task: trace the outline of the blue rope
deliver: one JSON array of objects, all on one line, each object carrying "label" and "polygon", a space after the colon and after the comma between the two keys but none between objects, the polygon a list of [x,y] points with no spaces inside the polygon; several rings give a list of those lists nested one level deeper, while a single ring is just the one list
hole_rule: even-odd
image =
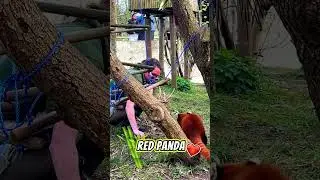
[{"label": "blue rope", "polygon": [[[4,119],[1,107],[0,105],[0,128],[1,130],[5,135],[6,137],[6,141],[8,141],[9,133],[7,133],[23,125],[25,121],[20,121],[20,110],[18,94],[18,82],[23,82],[24,86],[24,99],[27,95],[27,92],[29,88],[32,78],[33,77],[41,71],[46,65],[50,63],[53,57],[59,50],[61,46],[64,42],[64,37],[62,32],[58,32],[58,40],[53,46],[45,57],[43,57],[39,64],[35,65],[35,66],[32,71],[28,74],[21,72],[16,72],[16,68],[17,67],[13,66],[14,68],[12,74],[4,82],[0,84],[1,85],[0,98],[0,104],[6,99],[6,94],[5,92],[7,88],[11,87],[12,83],[14,83],[15,93],[15,98],[16,104],[15,108],[16,116],[16,124],[14,128],[6,128],[4,123]],[[34,107],[37,102],[40,98],[42,94],[43,93],[39,93],[37,97],[36,97],[27,113],[26,117],[28,121],[28,126],[31,125],[32,121],[31,114]]]}]

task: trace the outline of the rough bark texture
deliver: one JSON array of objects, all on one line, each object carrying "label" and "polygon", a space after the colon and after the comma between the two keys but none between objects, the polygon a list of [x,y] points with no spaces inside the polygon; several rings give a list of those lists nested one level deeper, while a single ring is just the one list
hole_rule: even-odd
[{"label": "rough bark texture", "polygon": [[[117,24],[117,11],[116,13],[117,7],[116,9],[117,3],[116,5],[116,0],[109,0],[110,6],[110,24]],[[110,47],[112,52],[116,53],[116,35],[115,33],[110,35]]]},{"label": "rough bark texture", "polygon": [[275,8],[281,19],[285,27],[289,33],[297,50],[297,53],[299,57],[299,61],[302,63],[306,79],[308,86],[310,96],[313,103],[319,120],[320,120],[320,55],[320,15],[319,11],[320,7],[320,0],[310,0],[306,1],[294,0],[290,0],[280,1],[272,0],[271,3]]},{"label": "rough bark texture", "polygon": [[166,106],[157,99],[149,92],[144,88],[141,83],[136,80],[132,75],[128,74],[125,68],[113,53],[111,53],[110,60],[111,75],[113,79],[117,82],[122,89],[130,95],[131,100],[137,104],[148,116],[153,122],[159,126],[168,138],[181,139],[187,139],[185,135],[177,121],[173,119],[170,113],[167,109]]},{"label": "rough bark texture", "polygon": [[[105,153],[109,154],[109,126],[107,122],[109,115],[108,107],[109,95],[106,91],[108,86],[109,78],[102,73],[75,49],[69,42],[65,42],[61,47],[58,53],[54,56],[49,64],[37,75],[33,79],[38,88],[47,95],[52,97],[55,102],[62,107],[60,113],[67,123],[83,132],[103,149]],[[0,1],[0,38],[11,55],[15,57],[15,62],[25,70],[29,72],[40,62],[42,57],[46,56],[50,49],[57,40],[57,32],[55,28],[41,12],[34,1],[30,0],[22,0],[18,1],[12,0]]]},{"label": "rough bark texture", "polygon": [[193,12],[189,1],[181,0],[171,0],[173,5],[173,10],[174,8],[173,14],[176,19],[177,26],[180,33],[185,42],[188,42],[192,35],[196,35],[190,46],[190,51],[197,66],[203,77],[207,92],[210,98],[211,98],[210,92],[213,91],[214,84],[211,79],[212,75],[212,66],[210,66],[209,53],[209,41],[202,41],[202,37],[205,33],[205,31],[201,31],[199,27]]}]

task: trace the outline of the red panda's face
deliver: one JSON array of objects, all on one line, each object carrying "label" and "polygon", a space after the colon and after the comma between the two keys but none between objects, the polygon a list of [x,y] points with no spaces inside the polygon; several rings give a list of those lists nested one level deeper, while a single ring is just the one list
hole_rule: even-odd
[{"label": "red panda's face", "polygon": [[177,121],[180,122],[181,122],[181,120],[187,117],[189,117],[193,114],[190,112],[185,112],[183,113],[179,113],[178,116]]}]

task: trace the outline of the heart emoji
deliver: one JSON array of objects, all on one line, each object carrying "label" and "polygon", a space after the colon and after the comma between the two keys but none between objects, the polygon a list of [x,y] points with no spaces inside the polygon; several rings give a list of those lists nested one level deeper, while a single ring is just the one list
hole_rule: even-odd
[{"label": "heart emoji", "polygon": [[190,157],[193,157],[200,153],[201,149],[201,147],[199,145],[191,143],[190,142],[187,146],[187,151]]}]

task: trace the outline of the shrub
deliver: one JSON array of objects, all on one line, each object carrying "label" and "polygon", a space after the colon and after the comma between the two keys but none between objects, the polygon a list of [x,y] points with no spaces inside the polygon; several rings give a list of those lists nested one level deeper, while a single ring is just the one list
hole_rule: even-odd
[{"label": "shrub", "polygon": [[246,93],[251,92],[257,89],[259,85],[259,78],[260,72],[253,62],[251,58],[245,57],[240,57],[235,51],[223,49],[215,53],[215,79],[216,87],[218,92],[223,92],[231,94],[235,94]]},{"label": "shrub", "polygon": [[[191,80],[187,80],[182,77],[177,77],[177,90],[185,92],[187,92],[191,90],[192,85],[190,81]],[[169,83],[170,85],[171,83],[171,79]]]}]

